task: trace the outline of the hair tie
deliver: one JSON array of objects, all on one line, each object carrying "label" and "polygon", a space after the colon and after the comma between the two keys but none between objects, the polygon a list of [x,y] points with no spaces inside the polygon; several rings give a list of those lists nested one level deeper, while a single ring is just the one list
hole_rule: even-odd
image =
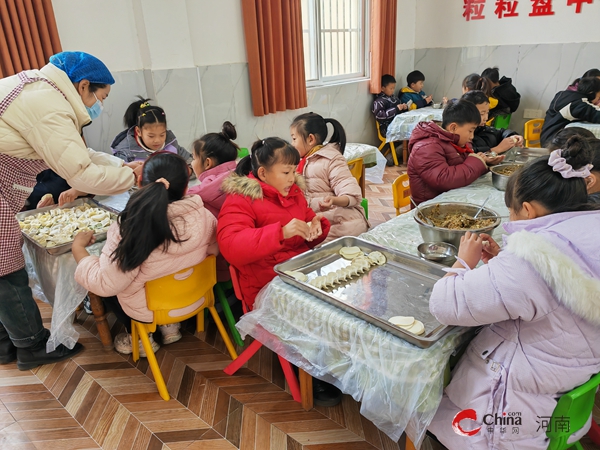
[{"label": "hair tie", "polygon": [[593,164],[588,164],[579,169],[575,170],[571,165],[567,163],[565,158],[562,157],[562,149],[557,149],[551,153],[549,158],[548,165],[552,167],[554,172],[559,172],[564,179],[573,178],[586,178],[590,176],[590,172],[593,167]]},{"label": "hair tie", "polygon": [[145,102],[140,105],[140,109],[142,109],[150,106],[149,102]]},{"label": "hair tie", "polygon": [[164,184],[165,188],[168,190],[170,186],[170,185],[169,181],[164,178],[161,177],[154,182],[156,183],[160,183]]}]

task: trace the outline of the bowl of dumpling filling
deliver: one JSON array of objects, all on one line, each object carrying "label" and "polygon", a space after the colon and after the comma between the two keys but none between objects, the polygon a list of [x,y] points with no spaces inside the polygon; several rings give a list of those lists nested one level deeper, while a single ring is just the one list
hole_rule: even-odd
[{"label": "bowl of dumpling filling", "polygon": [[414,218],[419,226],[420,232],[425,242],[445,242],[459,248],[461,237],[468,231],[479,233],[490,233],[501,223],[501,219],[496,212],[488,208],[483,208],[477,219],[473,217],[480,210],[480,205],[460,202],[442,202],[420,206],[414,213]]}]

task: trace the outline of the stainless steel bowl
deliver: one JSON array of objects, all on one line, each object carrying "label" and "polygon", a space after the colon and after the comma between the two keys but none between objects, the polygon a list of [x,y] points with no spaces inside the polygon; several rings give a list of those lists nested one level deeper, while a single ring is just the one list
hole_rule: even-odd
[{"label": "stainless steel bowl", "polygon": [[[483,228],[468,230],[454,230],[432,226],[428,224],[420,218],[415,209],[414,218],[419,226],[420,232],[425,242],[444,242],[452,245],[458,249],[460,245],[460,238],[468,231],[479,233],[490,233],[501,223],[501,219],[495,211],[484,207],[479,217],[486,218],[496,217],[494,224]],[[443,216],[450,213],[464,213],[472,217],[479,210],[480,206],[475,204],[459,202],[442,202],[440,203],[434,203],[424,206],[419,205],[419,209],[425,217],[429,217],[433,208],[439,204],[440,214]]]},{"label": "stainless steel bowl", "polygon": [[501,191],[505,191],[510,176],[497,173],[496,170],[503,167],[512,166],[516,166],[520,168],[524,165],[523,164],[514,162],[516,163],[502,164],[491,167],[490,170],[492,173],[492,180],[493,186],[497,189]]},{"label": "stainless steel bowl", "polygon": [[440,262],[450,258],[455,258],[457,254],[457,248],[450,244],[443,242],[424,242],[417,247],[419,255],[423,258],[431,261]]}]

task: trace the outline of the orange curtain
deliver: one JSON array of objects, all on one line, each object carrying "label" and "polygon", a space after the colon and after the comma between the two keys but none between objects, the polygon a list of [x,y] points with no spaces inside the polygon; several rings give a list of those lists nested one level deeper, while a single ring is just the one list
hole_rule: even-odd
[{"label": "orange curtain", "polygon": [[307,100],[303,48],[302,25],[300,0],[242,0],[245,37],[254,116],[262,116],[279,111],[307,107]]},{"label": "orange curtain", "polygon": [[397,0],[371,0],[371,38],[370,43],[371,49],[371,69],[370,92],[377,95],[381,90],[381,79],[382,75],[387,74],[395,75],[396,39],[397,15]]},{"label": "orange curtain", "polygon": [[39,68],[45,65],[51,55],[62,51],[51,0],[0,0],[0,78],[12,75],[24,70]]}]

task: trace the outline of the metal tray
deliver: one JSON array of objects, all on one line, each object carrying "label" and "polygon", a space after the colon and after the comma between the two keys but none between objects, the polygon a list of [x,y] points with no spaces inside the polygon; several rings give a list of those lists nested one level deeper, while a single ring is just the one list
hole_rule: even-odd
[{"label": "metal tray", "polygon": [[[342,237],[311,251],[307,252],[275,266],[275,272],[287,283],[305,291],[396,336],[422,348],[428,348],[454,327],[440,324],[429,312],[429,299],[434,283],[445,274],[441,265],[421,259],[412,255],[383,247],[355,237]],[[380,251],[386,256],[387,262],[382,266],[374,266],[366,273],[359,277],[355,277],[340,286],[326,290],[321,290],[305,282],[301,282],[283,272],[288,271],[298,271],[307,275],[309,281],[318,276],[351,264],[339,255],[339,250],[345,246],[357,246],[364,252]],[[389,323],[388,319],[396,315],[413,316],[424,323],[425,331],[423,335],[417,336]]]},{"label": "metal tray", "polygon": [[[22,233],[24,237],[35,246],[44,250],[51,255],[60,255],[71,251],[72,242],[70,242],[49,248],[41,245],[33,239],[26,233],[23,232]],[[78,199],[73,202],[65,204],[62,208],[69,208],[79,206],[86,203],[95,208],[103,209],[114,215],[116,215],[114,211],[101,205],[86,197]],[[15,214],[18,221],[26,217],[35,215],[39,213],[43,213],[50,210],[58,208],[58,205],[54,205]],[[106,240],[107,232],[93,234],[97,242]]]}]

